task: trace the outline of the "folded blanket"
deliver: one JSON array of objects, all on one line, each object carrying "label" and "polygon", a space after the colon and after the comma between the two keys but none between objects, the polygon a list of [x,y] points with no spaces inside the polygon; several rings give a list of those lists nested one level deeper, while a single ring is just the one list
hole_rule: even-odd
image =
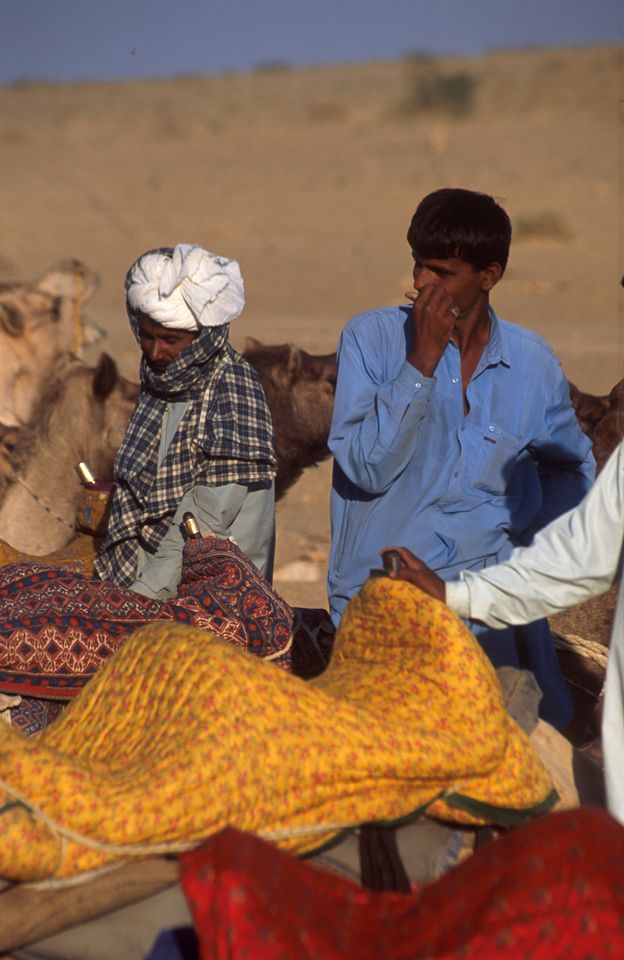
[{"label": "folded blanket", "polygon": [[312,851],[351,825],[374,821],[395,821],[423,812],[461,823],[514,823],[548,808],[556,799],[550,780],[523,733],[505,711],[495,671],[459,618],[408,583],[379,578],[370,580],[346,610],[327,671],[308,683],[200,631],[168,622],[139,629],[52,725],[34,740],[0,724],[0,875],[17,881],[70,876],[120,859],[191,847],[228,824],[255,833],[296,854]]}]

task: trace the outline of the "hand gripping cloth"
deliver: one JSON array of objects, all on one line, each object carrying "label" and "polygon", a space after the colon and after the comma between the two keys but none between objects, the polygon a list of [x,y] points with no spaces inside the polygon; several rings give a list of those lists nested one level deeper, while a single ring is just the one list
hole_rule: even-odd
[{"label": "hand gripping cloth", "polygon": [[327,671],[307,683],[193,628],[168,623],[139,629],[60,717],[37,738],[27,738],[9,727],[0,730],[0,875],[15,881],[65,878],[126,858],[191,848],[228,824],[255,834],[299,855],[318,848],[352,825],[369,822],[394,822],[423,813],[461,823],[513,824],[547,809],[557,800],[550,779],[522,732],[506,713],[495,672],[473,637],[453,613],[409,584],[379,577],[369,581],[347,607]]}]

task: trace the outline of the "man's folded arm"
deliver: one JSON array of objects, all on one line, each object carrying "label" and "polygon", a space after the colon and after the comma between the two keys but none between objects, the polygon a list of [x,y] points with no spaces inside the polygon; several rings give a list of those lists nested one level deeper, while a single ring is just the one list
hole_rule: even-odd
[{"label": "man's folded arm", "polygon": [[425,377],[406,361],[395,380],[380,383],[362,355],[359,345],[345,332],[342,337],[339,355],[339,375],[334,407],[334,414],[328,445],[344,474],[360,489],[373,494],[384,492],[417,453],[421,426],[428,412],[428,401],[435,384],[435,378]]}]

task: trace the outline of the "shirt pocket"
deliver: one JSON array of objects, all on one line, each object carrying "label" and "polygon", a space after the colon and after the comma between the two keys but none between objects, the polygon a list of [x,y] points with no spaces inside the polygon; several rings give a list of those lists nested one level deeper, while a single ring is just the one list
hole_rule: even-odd
[{"label": "shirt pocket", "polygon": [[504,495],[511,481],[522,445],[520,439],[493,422],[486,422],[485,425],[467,425],[465,431],[464,452],[467,468],[466,472],[473,488],[494,496]]}]

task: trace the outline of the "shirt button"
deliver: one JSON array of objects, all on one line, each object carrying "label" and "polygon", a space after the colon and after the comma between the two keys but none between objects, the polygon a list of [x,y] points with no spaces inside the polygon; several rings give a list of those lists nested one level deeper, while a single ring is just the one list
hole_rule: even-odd
[{"label": "shirt button", "polygon": [[422,385],[418,382],[416,383],[415,384],[415,389],[420,389]]},{"label": "shirt button", "polygon": [[460,380],[456,377],[453,377],[452,380],[453,383],[458,383],[459,381]]},{"label": "shirt button", "polygon": [[490,432],[494,432],[495,429],[494,426],[490,425],[488,428],[488,429]]}]

